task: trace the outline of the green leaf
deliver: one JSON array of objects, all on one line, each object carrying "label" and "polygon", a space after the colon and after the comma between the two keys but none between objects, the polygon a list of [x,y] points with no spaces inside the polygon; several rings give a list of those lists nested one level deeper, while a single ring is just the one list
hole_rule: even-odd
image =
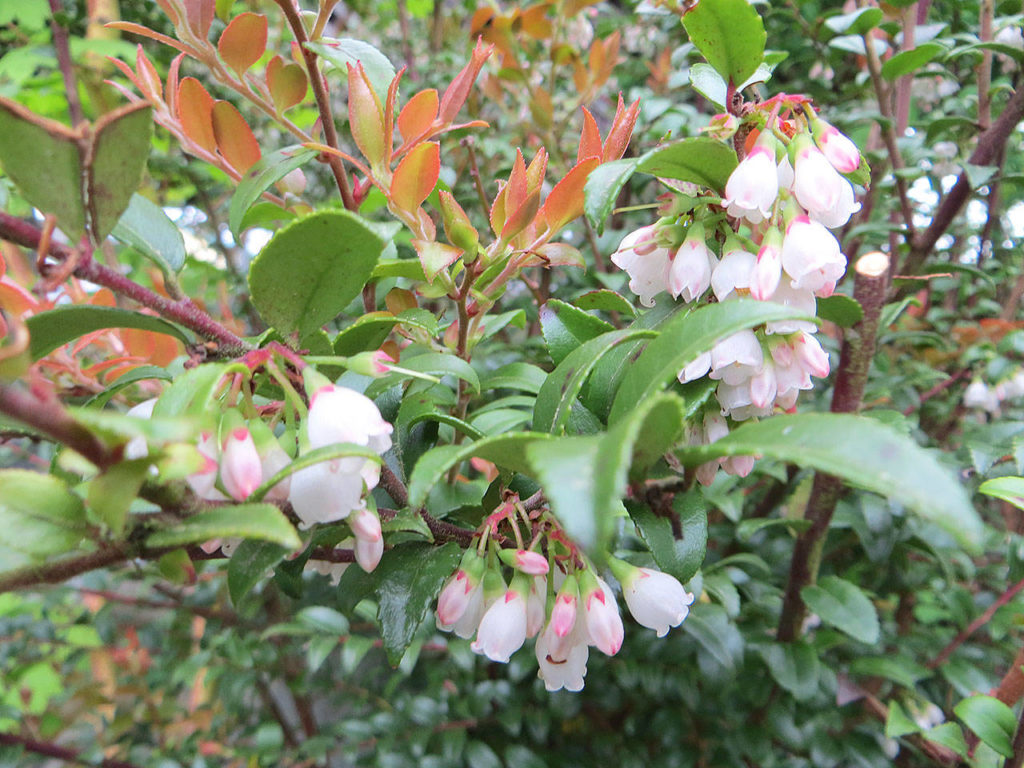
[{"label": "green leaf", "polygon": [[192,340],[175,325],[159,317],[119,308],[90,305],[61,306],[32,316],[26,321],[30,334],[30,351],[33,361],[41,359],[57,348],[86,334],[99,330],[113,328],[133,328],[170,335],[187,344]]},{"label": "green leaf", "polygon": [[339,69],[344,77],[347,72],[347,65],[361,62],[368,79],[382,105],[385,104],[389,87],[396,74],[395,68],[387,57],[376,48],[368,43],[350,38],[334,39],[323,37],[320,42],[307,42],[305,47],[323,57]]},{"label": "green leaf", "polygon": [[966,758],[968,753],[968,748],[964,738],[962,729],[958,724],[947,722],[926,731],[922,734],[926,739],[946,747],[950,749],[961,757]]},{"label": "green leaf", "polygon": [[56,216],[58,225],[73,242],[77,242],[85,232],[86,211],[82,193],[82,176],[79,143],[83,141],[81,134],[59,123],[39,116],[17,103],[0,96],[0,165],[29,203],[43,212]]},{"label": "green leaf", "polygon": [[698,602],[692,606],[688,617],[681,625],[684,630],[700,644],[710,657],[727,671],[734,671],[743,654],[743,639],[736,627],[729,619],[724,609],[719,606],[706,604]]},{"label": "green leaf", "polygon": [[709,137],[692,137],[673,142],[648,152],[640,158],[637,169],[655,176],[700,184],[723,194],[729,177],[738,164],[736,152],[725,143]]},{"label": "green leaf", "polygon": [[306,337],[339,314],[360,292],[370,276],[384,245],[383,241],[356,215],[346,211],[330,210],[314,213],[290,224],[277,232],[253,261],[249,275],[249,284],[253,302],[264,321],[286,336]]},{"label": "green leaf", "polygon": [[882,9],[875,7],[867,7],[829,18],[825,22],[826,26],[837,34],[864,35],[879,24],[882,20],[884,15]]},{"label": "green leaf", "polygon": [[820,669],[817,651],[806,642],[798,640],[790,643],[778,643],[761,647],[760,652],[770,673],[777,683],[792,694],[799,701],[804,701],[810,698],[817,692]]},{"label": "green leaf", "polygon": [[300,145],[292,145],[265,155],[248,169],[232,197],[229,209],[229,227],[236,241],[240,239],[241,234],[244,228],[243,223],[247,212],[271,186],[289,173],[310,161],[316,154],[315,150],[305,148]]},{"label": "green leaf", "polygon": [[910,50],[903,51],[893,56],[884,62],[881,69],[881,73],[884,78],[891,81],[917,70],[934,59],[947,49],[944,45],[934,42],[925,42]]},{"label": "green leaf", "polygon": [[711,349],[719,341],[741,330],[772,321],[801,317],[790,308],[770,303],[747,300],[736,300],[706,306],[689,313],[675,315],[663,325],[657,338],[650,342],[634,363],[628,367],[612,406],[608,424],[613,424],[622,418],[640,402],[674,381],[680,371],[700,354]]},{"label": "green leaf", "polygon": [[682,18],[683,25],[691,40],[708,62],[725,80],[737,85],[743,83],[762,63],[766,38],[763,22],[756,9],[745,0],[702,0],[697,6],[686,12]]},{"label": "green leaf", "polygon": [[1024,511],[1024,477],[1011,477],[1007,476],[986,481],[978,488],[979,492],[1002,500]]},{"label": "green leaf", "polygon": [[90,155],[85,170],[85,182],[92,234],[97,243],[101,243],[115,227],[140,184],[147,164],[154,125],[152,107],[147,103],[136,103],[104,115],[96,122]]},{"label": "green leaf", "polygon": [[863,318],[863,308],[855,299],[841,294],[835,294],[829,297],[817,299],[817,314],[820,318],[834,323],[842,328],[851,328]]},{"label": "green leaf", "polygon": [[186,251],[182,234],[159,206],[136,192],[131,198],[128,206],[111,233],[114,238],[138,251],[155,263],[167,275],[171,275],[181,270],[185,263]]},{"label": "green leaf", "polygon": [[918,681],[930,677],[932,673],[927,669],[906,656],[896,654],[887,656],[858,657],[851,662],[850,667],[851,674],[885,678],[912,690]]},{"label": "green leaf", "polygon": [[[480,383],[478,375],[471,365],[464,360],[452,354],[429,352],[400,360],[399,366],[409,370],[440,377],[451,375],[467,382],[473,391],[480,392]],[[401,372],[396,372],[396,376],[402,377]]]},{"label": "green leaf", "polygon": [[980,552],[984,531],[983,523],[954,474],[938,462],[934,454],[920,447],[908,436],[874,419],[848,414],[783,414],[755,423],[746,423],[710,446],[689,447],[676,452],[686,464],[696,465],[720,456],[758,454],[812,468],[844,479],[855,485],[880,494],[908,507],[946,530],[970,553]]},{"label": "green leaf", "polygon": [[0,471],[0,572],[12,570],[76,548],[87,532],[84,505],[62,481],[55,477],[25,470],[8,469]]},{"label": "green leaf", "polygon": [[399,318],[388,312],[373,312],[361,316],[351,325],[342,330],[335,339],[333,345],[335,354],[341,356],[351,356],[360,352],[378,349],[384,342],[394,326],[400,322]]},{"label": "green leaf", "polygon": [[149,547],[172,547],[219,538],[234,537],[259,540],[278,544],[290,550],[297,550],[303,544],[293,526],[275,505],[260,503],[247,503],[202,511],[173,526],[157,531],[150,535],[146,542]]},{"label": "green leaf", "polygon": [[988,695],[974,695],[958,703],[954,708],[954,713],[987,745],[1004,757],[1013,757],[1012,741],[1017,725],[1013,710],[1000,700]]},{"label": "green leaf", "polygon": [[897,738],[904,735],[920,731],[920,727],[907,715],[898,701],[892,700],[889,704],[885,727],[885,737],[892,739]]},{"label": "green leaf", "polygon": [[408,481],[409,506],[416,508],[423,506],[431,489],[437,485],[443,484],[445,475],[451,467],[468,458],[476,457],[491,461],[500,466],[513,471],[528,473],[530,468],[526,453],[529,446],[535,442],[551,440],[551,436],[543,433],[521,432],[508,435],[498,435],[467,444],[439,446],[428,451],[418,460]]},{"label": "green leaf", "polygon": [[673,509],[679,520],[681,538],[674,537],[672,520],[654,514],[649,507],[628,503],[627,509],[641,537],[650,550],[659,569],[673,576],[682,583],[688,582],[698,571],[705,558],[708,534],[706,505],[700,492],[691,491],[684,494],[677,494],[673,502]]},{"label": "green leaf", "polygon": [[497,389],[501,388],[518,390],[536,394],[540,389],[548,374],[538,367],[524,362],[516,362],[505,365],[486,376],[481,384],[483,390]]},{"label": "green leaf", "polygon": [[571,411],[572,406],[589,376],[605,354],[624,343],[654,336],[656,331],[631,328],[607,333],[588,341],[565,357],[555,370],[547,376],[539,391],[534,411],[534,429],[556,433],[563,432]]},{"label": "green leaf", "polygon": [[814,612],[826,623],[839,629],[855,639],[868,644],[874,644],[878,641],[880,630],[876,609],[870,600],[859,587],[850,582],[835,576],[828,576],[819,580],[818,584],[805,587],[801,590],[801,596],[810,611]]},{"label": "green leaf", "polygon": [[219,387],[221,379],[229,370],[229,365],[224,363],[207,363],[188,370],[176,377],[173,383],[163,391],[154,407],[153,417],[179,417],[187,415],[199,416],[206,413],[209,405]]},{"label": "green leaf", "polygon": [[557,299],[550,299],[540,309],[540,323],[549,355],[557,367],[571,352],[577,349],[584,343],[602,334],[615,330],[611,324],[572,305]]},{"label": "green leaf", "polygon": [[626,158],[601,164],[588,175],[584,189],[584,212],[590,225],[596,229],[599,235],[603,234],[605,221],[611,212],[622,188],[635,171],[639,162],[637,158]]},{"label": "green leaf", "polygon": [[645,400],[625,419],[604,435],[565,437],[550,441],[537,441],[526,448],[533,475],[543,486],[553,512],[571,538],[593,556],[598,557],[610,539],[630,477],[637,477],[672,444],[682,427],[682,401],[674,395],[667,394]]},{"label": "green leaf", "polygon": [[[726,106],[728,88],[727,84],[714,68],[707,64],[697,63],[691,66],[689,75],[691,85],[696,90],[715,104],[724,110]],[[753,74],[736,89],[742,91],[751,84],[765,82],[771,78],[772,68],[762,62],[757,68]]]},{"label": "green leaf", "polygon": [[619,293],[605,289],[590,291],[575,299],[571,303],[582,310],[600,310],[608,312],[617,312],[631,318],[635,317],[637,313],[631,302]]},{"label": "green leaf", "polygon": [[385,553],[375,571],[378,614],[385,651],[391,665],[397,665],[430,611],[431,605],[444,582],[456,569],[463,553],[461,547],[451,541],[440,547],[420,542],[408,542],[397,545]]},{"label": "green leaf", "polygon": [[129,461],[123,461],[108,468],[101,474],[89,482],[88,500],[89,506],[117,537],[123,532],[130,504],[135,498],[148,472],[151,462],[148,458]]},{"label": "green leaf", "polygon": [[267,570],[282,561],[288,553],[288,549],[280,545],[248,539],[239,545],[227,563],[227,592],[231,598],[231,603],[237,606],[242,600],[263,578]]}]

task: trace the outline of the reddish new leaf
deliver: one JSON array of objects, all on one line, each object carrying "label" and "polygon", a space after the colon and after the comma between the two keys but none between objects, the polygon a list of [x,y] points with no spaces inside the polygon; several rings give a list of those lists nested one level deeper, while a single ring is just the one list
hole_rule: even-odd
[{"label": "reddish new leaf", "polygon": [[412,97],[401,111],[397,121],[403,142],[410,142],[423,134],[431,127],[438,115],[439,101],[436,89],[428,89],[419,92]]},{"label": "reddish new leaf", "polygon": [[471,56],[471,60],[453,80],[441,99],[439,107],[439,117],[443,124],[450,124],[467,99],[473,83],[478,75],[481,68],[493,49],[492,45],[485,45],[479,38]]},{"label": "reddish new leaf", "polygon": [[267,42],[267,17],[261,14],[246,12],[235,17],[222,32],[218,42],[218,51],[224,62],[240,76],[259,60],[265,51]]},{"label": "reddish new leaf", "polygon": [[578,149],[577,158],[577,163],[588,157],[601,157],[603,152],[600,134],[596,121],[591,113],[583,106],[584,120],[584,124]]},{"label": "reddish new leaf", "polygon": [[390,195],[393,203],[397,208],[412,213],[419,207],[436,185],[440,168],[440,153],[439,144],[435,142],[426,142],[418,145],[406,155],[395,170],[390,187]]},{"label": "reddish new leaf", "polygon": [[199,81],[194,78],[186,77],[179,82],[176,100],[179,120],[186,136],[197,145],[210,152],[216,152],[217,142],[214,132],[212,117],[214,103],[213,99]]},{"label": "reddish new leaf", "polygon": [[573,167],[564,178],[555,185],[540,212],[540,217],[547,225],[551,233],[555,233],[569,222],[582,214],[584,201],[584,187],[589,173],[601,163],[600,158],[590,157]]},{"label": "reddish new leaf", "polygon": [[274,56],[267,65],[266,76],[267,85],[277,112],[281,113],[298,104],[305,98],[308,83],[306,75],[302,67],[294,63],[287,62],[280,56]]},{"label": "reddish new leaf", "polygon": [[243,117],[233,105],[225,101],[216,101],[212,111],[212,119],[217,148],[230,165],[242,175],[262,157],[259,144]]},{"label": "reddish new leaf", "polygon": [[355,143],[374,170],[382,170],[385,159],[385,133],[383,109],[377,96],[365,72],[361,62],[357,62],[355,66],[348,64],[348,105],[350,128]]}]

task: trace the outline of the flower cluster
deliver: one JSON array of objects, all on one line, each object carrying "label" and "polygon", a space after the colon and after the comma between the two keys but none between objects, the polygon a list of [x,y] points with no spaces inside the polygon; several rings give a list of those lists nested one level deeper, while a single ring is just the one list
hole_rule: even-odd
[{"label": "flower cluster", "polygon": [[[856,171],[862,162],[858,149],[846,136],[816,116],[806,104],[796,101],[805,111],[776,126],[779,108],[788,102],[765,104],[771,110],[750,150],[729,176],[723,199],[695,197],[678,207],[670,200],[660,220],[626,235],[611,260],[630,274],[629,286],[645,306],[653,306],[655,296],[663,291],[686,302],[698,302],[710,292],[719,303],[744,297],[781,304],[808,315],[816,314],[816,298],[831,296],[848,263],[831,228],[842,227],[859,208],[851,182],[842,175]],[[677,376],[682,384],[707,376],[719,382],[715,391],[721,414],[711,414],[689,436],[694,443],[707,443],[728,434],[727,418],[739,421],[794,408],[799,391],[812,388],[812,377],[824,378],[830,371],[829,357],[815,337],[816,325],[803,319],[768,323],[727,337],[684,367]],[[710,482],[719,466],[732,473],[746,475],[754,463],[747,457],[734,457],[707,465],[699,475],[702,482]]]},{"label": "flower cluster", "polygon": [[992,414],[998,414],[1004,401],[1024,398],[1024,368],[1019,368],[1010,376],[1005,378],[991,386],[981,379],[974,379],[965,390],[963,397],[963,405],[968,408],[980,409]]},{"label": "flower cluster", "polygon": [[[436,620],[438,627],[466,639],[474,637],[471,650],[503,664],[530,638],[536,637],[535,652],[539,668],[538,675],[548,690],[582,690],[591,645],[610,657],[618,652],[623,642],[624,628],[613,590],[589,565],[573,568],[574,559],[557,559],[552,567],[545,556],[534,550],[502,549],[487,557],[475,549],[469,549],[439,595]],[[634,620],[662,636],[685,619],[694,598],[675,578],[659,571],[637,567],[612,557],[609,565],[622,586],[623,596]],[[507,585],[498,561],[513,567],[513,576]]]}]

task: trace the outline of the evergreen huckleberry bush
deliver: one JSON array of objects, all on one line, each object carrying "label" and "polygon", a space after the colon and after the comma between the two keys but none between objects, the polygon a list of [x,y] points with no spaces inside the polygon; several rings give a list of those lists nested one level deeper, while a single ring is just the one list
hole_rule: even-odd
[{"label": "evergreen huckleberry bush", "polygon": [[1019,594],[1024,590],[1021,327],[1021,17],[1012,4],[986,2],[859,5],[656,0],[628,8],[582,0],[515,3],[160,0],[154,4],[32,3],[0,9],[0,763],[172,766],[955,765],[1019,767],[1024,756]]}]

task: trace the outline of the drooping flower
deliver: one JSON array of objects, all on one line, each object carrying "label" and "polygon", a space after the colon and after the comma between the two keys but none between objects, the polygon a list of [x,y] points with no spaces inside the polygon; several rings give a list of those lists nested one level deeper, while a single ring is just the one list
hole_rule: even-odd
[{"label": "drooping flower", "polygon": [[821,295],[830,295],[837,281],[845,272],[846,260],[835,237],[820,223],[811,220],[806,216],[798,215],[789,223],[782,248],[782,266],[791,279],[791,286],[798,290],[809,290]]},{"label": "drooping flower", "polygon": [[523,645],[527,636],[527,595],[529,591],[529,583],[524,581],[526,577],[516,577],[503,596],[494,602],[484,613],[477,630],[477,638],[471,645],[472,650],[487,657],[493,661],[507,663],[513,653]]},{"label": "drooping flower", "polygon": [[391,446],[392,426],[382,418],[379,411],[373,401],[361,394],[345,387],[330,385],[319,388],[311,395],[307,431],[311,447],[317,448],[336,443],[347,442],[366,446],[379,454],[385,453]]},{"label": "drooping flower", "polygon": [[245,500],[261,483],[263,478],[262,463],[248,427],[242,426],[231,429],[224,441],[220,464],[220,478],[224,488],[231,497],[237,501]]},{"label": "drooping flower", "polygon": [[535,649],[538,665],[538,677],[544,681],[546,690],[553,691],[563,689],[574,692],[582,690],[587,669],[589,650],[586,632],[582,622],[576,622],[570,633],[564,637],[558,637],[552,620],[538,637]]},{"label": "drooping flower", "polygon": [[762,301],[768,300],[775,292],[779,284],[782,274],[782,260],[781,256],[783,241],[781,234],[776,228],[772,228],[765,234],[757,255],[753,271],[749,278],[750,294],[752,298]]},{"label": "drooping flower", "polygon": [[621,242],[618,248],[611,256],[611,261],[617,266],[627,272],[630,278],[629,289],[639,296],[642,305],[649,307],[654,306],[654,296],[668,289],[668,274],[671,258],[671,250],[657,243],[658,231],[656,225],[648,225],[628,234]]},{"label": "drooping flower", "polygon": [[484,562],[475,549],[469,549],[463,556],[458,569],[448,580],[439,594],[437,610],[437,623],[440,629],[450,630],[463,616],[470,607],[475,591],[482,597],[482,578],[484,567]]},{"label": "drooping flower", "polygon": [[771,131],[762,131],[750,153],[740,162],[730,175],[726,185],[726,194],[723,204],[727,209],[730,216],[743,218],[752,224],[757,224],[769,217],[771,209],[777,199],[779,191],[775,152],[776,141]]},{"label": "drooping flower", "polygon": [[624,598],[631,614],[638,623],[657,632],[658,637],[664,637],[670,628],[678,626],[685,619],[695,596],[687,592],[680,582],[670,575],[650,568],[638,568],[619,560],[612,560],[612,569],[622,584]]},{"label": "drooping flower", "polygon": [[713,253],[706,247],[704,226],[695,222],[690,228],[686,238],[671,260],[668,279],[670,292],[674,298],[680,297],[687,302],[695,301],[707,290],[711,282],[712,272],[718,262]]},{"label": "drooping flower", "polygon": [[713,271],[711,279],[711,287],[719,303],[736,295],[741,291],[750,288],[752,275],[757,261],[757,257],[744,249],[741,243],[736,238],[727,241],[723,251],[723,256]]},{"label": "drooping flower", "polygon": [[861,159],[859,149],[848,137],[833,126],[820,118],[816,118],[811,123],[811,127],[815,141],[823,154],[836,170],[842,173],[851,173],[859,167]]},{"label": "drooping flower", "polygon": [[744,329],[717,343],[711,350],[711,365],[710,378],[719,379],[730,385],[735,385],[746,381],[760,369],[763,361],[763,350],[754,332],[749,329]]}]

